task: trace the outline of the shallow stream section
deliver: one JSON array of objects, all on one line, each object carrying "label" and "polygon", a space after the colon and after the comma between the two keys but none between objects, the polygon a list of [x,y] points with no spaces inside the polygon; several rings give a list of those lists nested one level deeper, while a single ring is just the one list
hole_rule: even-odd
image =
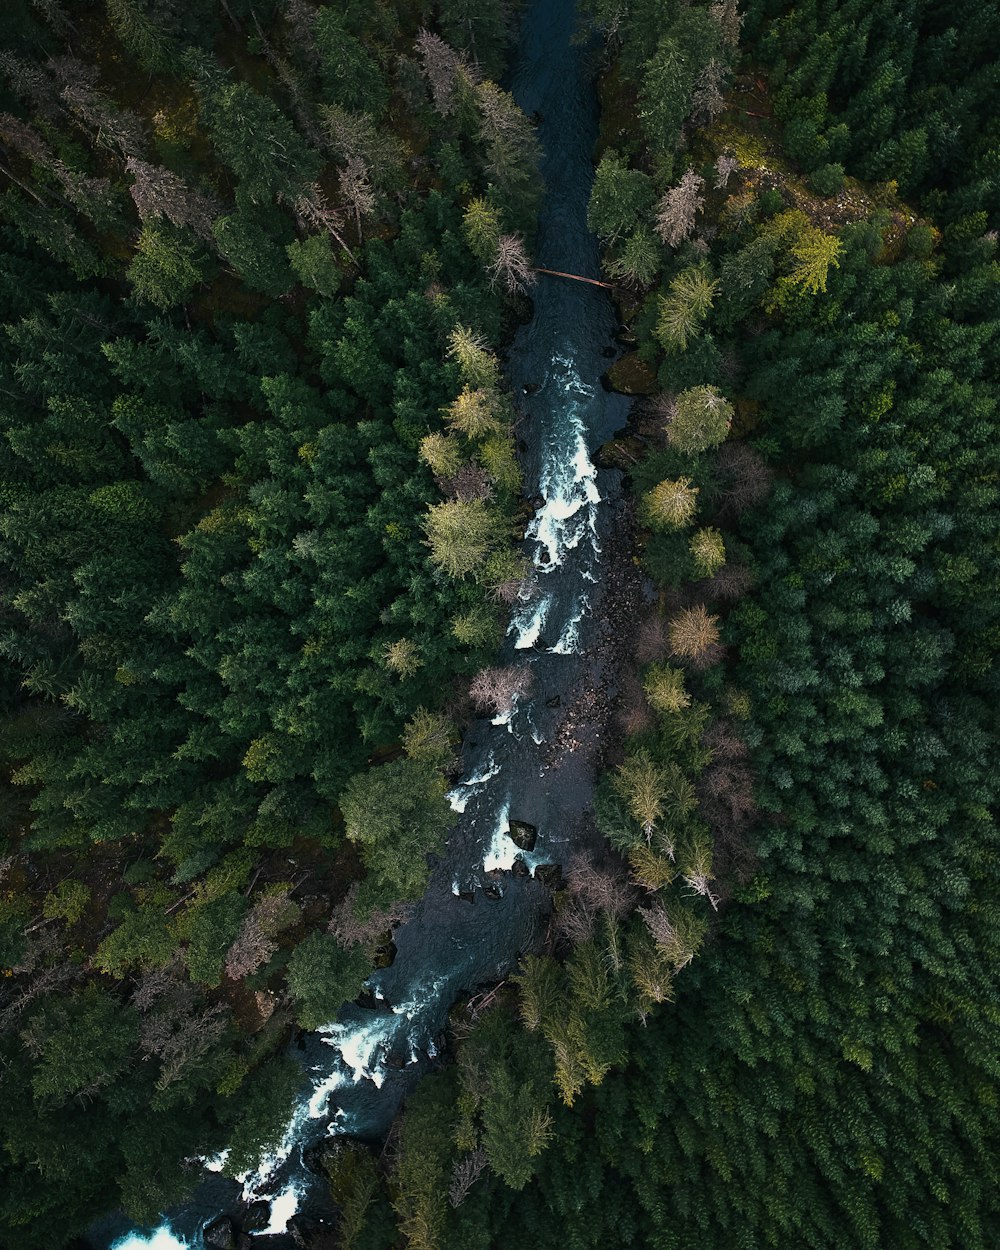
[{"label": "shallow stream section", "polygon": [[[114,1216],[90,1230],[94,1250],[177,1250],[202,1246],[205,1227],[221,1216],[232,1216],[238,1230],[250,1202],[268,1202],[267,1225],[254,1232],[251,1244],[265,1250],[293,1245],[289,1221],[324,1222],[332,1217],[324,1183],[308,1166],[309,1151],[331,1135],[376,1138],[387,1130],[405,1094],[440,1053],[449,1008],[460,995],[507,976],[523,953],[538,944],[551,906],[551,892],[534,871],[542,864],[560,864],[585,840],[603,720],[597,712],[610,687],[608,656],[613,650],[607,567],[617,511],[617,475],[596,469],[592,453],[626,422],[629,400],[603,390],[600,379],[615,356],[615,312],[606,291],[588,284],[540,275],[533,291],[534,316],[515,336],[508,360],[528,495],[538,504],[524,540],[537,584],[512,611],[503,662],[530,665],[533,684],[507,715],[473,723],[462,747],[462,778],[449,794],[456,825],[423,899],[395,937],[396,959],[370,977],[368,1007],[351,1004],[333,1022],[294,1044],[304,1070],[303,1092],[279,1148],[252,1174],[233,1180],[222,1175],[226,1157],[193,1161],[205,1175],[190,1201],[152,1229],[139,1229]],[[588,277],[600,277],[597,243],[585,225],[597,123],[593,51],[571,41],[577,24],[573,0],[530,0],[524,15],[510,84],[518,104],[537,120],[546,188],[535,251],[538,265]],[[512,818],[538,830],[532,850],[521,850],[508,833]]]}]

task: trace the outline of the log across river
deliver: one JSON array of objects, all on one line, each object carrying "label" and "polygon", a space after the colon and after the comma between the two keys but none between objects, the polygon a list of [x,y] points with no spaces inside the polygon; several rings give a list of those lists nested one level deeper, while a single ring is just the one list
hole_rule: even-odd
[{"label": "log across river", "polygon": [[[232,1215],[238,1225],[250,1201],[269,1204],[253,1238],[269,1249],[290,1246],[289,1219],[329,1218],[326,1184],[307,1167],[308,1150],[332,1134],[377,1137],[386,1131],[407,1092],[436,1056],[449,1009],[458,996],[505,977],[539,938],[551,907],[551,893],[539,878],[510,872],[519,853],[530,870],[544,863],[562,863],[586,835],[603,722],[599,711],[610,692],[606,658],[613,642],[609,558],[618,504],[618,475],[595,468],[593,451],[625,422],[629,400],[603,390],[599,380],[615,356],[616,313],[600,276],[598,246],[585,224],[598,122],[592,50],[572,41],[577,22],[573,0],[530,0],[524,14],[509,87],[525,113],[538,116],[546,193],[539,219],[533,319],[518,331],[509,353],[508,372],[528,443],[522,450],[527,495],[541,501],[527,529],[525,547],[537,571],[535,592],[512,612],[503,663],[524,662],[533,670],[532,690],[505,716],[472,724],[462,748],[463,777],[450,794],[456,825],[423,899],[397,935],[394,963],[372,974],[368,1007],[347,1005],[339,1017],[292,1048],[303,1065],[303,1091],[280,1146],[254,1173],[235,1180],[222,1176],[223,1159],[202,1161],[204,1177],[188,1204],[164,1213],[158,1227],[141,1229],[114,1215],[90,1230],[93,1250],[169,1250],[202,1246],[205,1227],[220,1216]],[[526,821],[538,829],[534,850],[522,854],[508,835],[510,819]]]}]

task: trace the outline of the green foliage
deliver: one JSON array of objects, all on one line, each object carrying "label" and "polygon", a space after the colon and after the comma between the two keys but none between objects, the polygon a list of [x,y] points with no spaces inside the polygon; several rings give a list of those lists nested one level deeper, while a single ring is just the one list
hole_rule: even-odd
[{"label": "green foliage", "polygon": [[164,310],[185,302],[205,277],[202,254],[194,237],[187,231],[162,222],[144,224],[138,239],[135,254],[125,274],[140,298]]},{"label": "green foliage", "polygon": [[[5,1115],[0,1135],[0,1240],[31,1250],[64,1244],[103,1212],[124,1207],[137,1219],[154,1222],[195,1180],[183,1159],[233,1144],[245,1164],[284,1131],[296,1069],[261,1066],[288,1028],[290,996],[303,1019],[328,1020],[370,969],[370,952],[309,945],[285,886],[299,866],[338,896],[358,857],[332,854],[343,835],[335,801],[372,755],[406,739],[406,793],[380,841],[361,842],[360,911],[419,892],[451,816],[438,770],[452,751],[437,711],[499,642],[489,584],[446,580],[429,557],[422,517],[440,497],[418,449],[463,388],[489,390],[490,428],[455,434],[460,460],[496,510],[490,552],[506,553],[521,490],[497,354],[508,316],[462,226],[468,203],[483,202],[507,230],[530,226],[538,157],[529,122],[481,69],[463,74],[460,115],[432,111],[412,57],[419,19],[407,5],[192,5],[126,0],[93,6],[44,2],[5,13],[2,55],[4,152],[0,487],[4,676],[0,744],[0,1078]],[[448,10],[440,18],[501,72],[507,30],[498,9]],[[95,1059],[59,1087],[50,1025]],[[253,990],[266,982],[277,1008],[265,1024]],[[371,1199],[371,1238],[387,1223],[388,1200]],[[105,1027],[107,1052],[90,1039]]]},{"label": "green foliage", "polygon": [[387,901],[419,896],[427,879],[426,854],[439,851],[452,814],[444,793],[447,785],[428,759],[408,758],[393,761],[357,775],[350,780],[339,801],[348,838],[360,844],[363,856],[376,889]]},{"label": "green foliage", "polygon": [[331,935],[314,932],[297,945],[290,956],[287,969],[288,985],[296,1005],[296,1014],[304,1029],[314,1029],[333,1021],[344,1003],[358,997],[364,980],[371,973],[371,962],[367,952],[358,947],[344,948]]},{"label": "green foliage", "polygon": [[715,386],[708,385],[690,388],[677,396],[675,412],[667,427],[667,436],[670,444],[678,450],[688,455],[698,454],[721,443],[727,436],[731,427],[733,408]]}]

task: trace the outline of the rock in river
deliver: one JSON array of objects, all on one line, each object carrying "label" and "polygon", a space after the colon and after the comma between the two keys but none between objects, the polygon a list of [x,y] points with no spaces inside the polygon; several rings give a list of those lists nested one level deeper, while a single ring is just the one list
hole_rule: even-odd
[{"label": "rock in river", "polygon": [[204,1244],[212,1250],[236,1250],[237,1245],[236,1232],[232,1221],[229,1217],[223,1216],[213,1221],[204,1228],[203,1235]]},{"label": "rock in river", "polygon": [[530,852],[535,848],[537,835],[537,828],[527,822],[519,820],[510,820],[508,833],[510,838],[519,849]]}]

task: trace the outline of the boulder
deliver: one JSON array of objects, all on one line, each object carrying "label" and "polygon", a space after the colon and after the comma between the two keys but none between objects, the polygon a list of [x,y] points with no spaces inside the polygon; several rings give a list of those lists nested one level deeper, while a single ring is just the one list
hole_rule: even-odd
[{"label": "boulder", "polygon": [[530,852],[534,849],[537,837],[537,828],[529,823],[521,820],[510,820],[508,832],[510,838],[519,849]]},{"label": "boulder", "polygon": [[245,1232],[259,1232],[267,1228],[270,1222],[271,1212],[270,1202],[259,1200],[250,1204],[242,1220],[242,1226]]},{"label": "boulder", "polygon": [[202,1235],[205,1246],[209,1247],[213,1250],[237,1250],[237,1234],[232,1220],[226,1216],[221,1216],[214,1220],[205,1227]]},{"label": "boulder", "polygon": [[475,900],[475,892],[471,889],[457,891],[456,897],[465,902],[472,904]]},{"label": "boulder", "polygon": [[491,901],[500,901],[503,897],[503,892],[499,885],[492,884],[484,887],[483,893],[486,898]]},{"label": "boulder", "polygon": [[536,866],[534,874],[535,878],[552,891],[557,891],[562,888],[563,883],[562,879],[561,866],[553,863],[547,863]]},{"label": "boulder", "polygon": [[530,876],[530,870],[522,855],[518,855],[514,859],[511,870],[514,877],[524,878]]},{"label": "boulder", "polygon": [[551,709],[555,709],[561,707],[561,696],[556,695],[545,700],[545,706]]}]

